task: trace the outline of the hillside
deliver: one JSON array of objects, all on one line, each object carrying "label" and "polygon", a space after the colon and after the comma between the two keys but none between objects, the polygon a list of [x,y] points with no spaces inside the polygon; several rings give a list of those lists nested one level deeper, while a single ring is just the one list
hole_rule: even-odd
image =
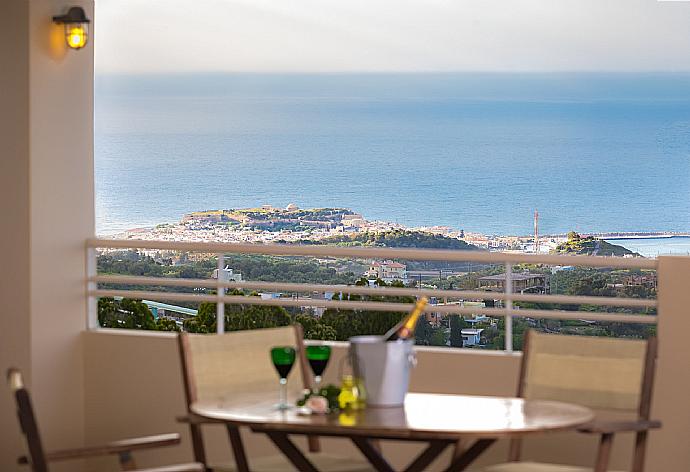
[{"label": "hillside", "polygon": [[574,232],[568,233],[568,241],[557,246],[554,252],[560,254],[598,255],[601,256],[620,256],[633,255],[638,256],[640,255],[622,246],[612,244],[606,241],[592,237],[583,237]]},{"label": "hillside", "polygon": [[396,230],[384,232],[366,232],[349,235],[338,236],[326,238],[318,241],[306,242],[304,243],[332,245],[363,246],[372,246],[402,248],[456,249],[459,250],[480,250],[477,247],[460,240],[441,235],[418,231],[402,230]]},{"label": "hillside", "polygon": [[329,228],[339,225],[346,215],[355,215],[351,210],[342,208],[324,208],[300,209],[292,204],[284,209],[267,206],[259,208],[253,208],[222,210],[211,210],[194,212],[185,215],[182,220],[182,224],[213,224],[236,225],[244,227],[268,231],[292,230],[293,231],[311,228]]}]

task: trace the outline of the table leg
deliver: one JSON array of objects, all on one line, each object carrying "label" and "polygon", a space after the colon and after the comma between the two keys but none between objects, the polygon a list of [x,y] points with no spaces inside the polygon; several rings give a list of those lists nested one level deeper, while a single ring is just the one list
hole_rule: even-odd
[{"label": "table leg", "polygon": [[446,441],[432,441],[429,445],[405,470],[405,472],[422,472],[451,444]]},{"label": "table leg", "polygon": [[228,424],[226,426],[230,442],[233,450],[233,454],[236,466],[238,472],[249,472],[249,468],[242,440],[239,429],[236,425]]},{"label": "table leg", "polygon": [[461,456],[464,452],[466,447],[467,441],[466,439],[458,439],[455,444],[455,445],[452,458],[453,460]]},{"label": "table leg", "polygon": [[285,433],[271,432],[266,432],[267,435],[281,451],[293,464],[300,472],[319,472],[314,466],[302,453],[294,444]]},{"label": "table leg", "polygon": [[394,470],[391,466],[376,448],[372,446],[367,438],[355,437],[351,438],[355,445],[369,461],[378,472],[394,472]]},{"label": "table leg", "polygon": [[454,458],[452,462],[445,472],[459,472],[463,471],[478,457],[489,447],[496,442],[496,439],[479,439],[468,449],[458,457]]}]

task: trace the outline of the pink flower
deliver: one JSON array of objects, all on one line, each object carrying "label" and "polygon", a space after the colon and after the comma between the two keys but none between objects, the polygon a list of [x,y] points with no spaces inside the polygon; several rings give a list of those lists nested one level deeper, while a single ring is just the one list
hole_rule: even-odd
[{"label": "pink flower", "polygon": [[328,400],[324,397],[315,395],[308,398],[306,402],[306,406],[310,409],[312,413],[322,414],[328,412],[329,407]]}]

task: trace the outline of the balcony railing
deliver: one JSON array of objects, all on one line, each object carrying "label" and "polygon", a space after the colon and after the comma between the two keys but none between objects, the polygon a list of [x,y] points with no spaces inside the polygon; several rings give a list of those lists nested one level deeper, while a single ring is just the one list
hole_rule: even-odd
[{"label": "balcony railing", "polygon": [[[376,296],[425,296],[466,300],[491,299],[502,301],[502,308],[453,305],[428,305],[424,311],[436,313],[501,317],[505,318],[505,351],[512,352],[512,321],[514,317],[629,323],[656,324],[656,315],[595,311],[521,308],[514,306],[513,302],[549,303],[557,305],[585,305],[650,309],[657,308],[657,300],[623,297],[581,296],[543,294],[513,293],[513,264],[531,264],[555,266],[656,270],[658,261],[651,259],[569,255],[550,255],[450,250],[385,248],[379,247],[346,247],[319,245],[280,245],[132,240],[91,239],[87,241],[87,294],[89,298],[88,328],[98,328],[97,301],[99,297],[125,297],[142,299],[217,303],[217,332],[224,332],[224,304],[335,308],[336,309],[402,312],[409,310],[409,304],[380,301],[359,301],[343,300],[245,297],[225,294],[227,289],[252,289],[300,293],[329,292]],[[346,258],[362,260],[389,259],[424,261],[468,262],[491,265],[504,264],[506,274],[503,292],[409,288],[251,281],[225,281],[219,279],[194,279],[113,275],[97,275],[97,249],[134,249],[208,253],[217,255],[219,272],[225,267],[224,258],[226,254],[254,254],[280,256],[307,256],[323,258]],[[98,283],[120,285],[141,285],[216,289],[216,294],[202,294],[136,290],[98,288]]]}]

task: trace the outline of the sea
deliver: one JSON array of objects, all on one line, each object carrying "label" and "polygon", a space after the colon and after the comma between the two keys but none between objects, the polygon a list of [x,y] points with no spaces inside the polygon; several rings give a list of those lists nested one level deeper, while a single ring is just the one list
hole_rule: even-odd
[{"label": "sea", "polygon": [[[541,233],[600,232],[690,231],[690,74],[581,73],[539,74],[228,74],[162,75],[97,75],[95,86],[95,156],[97,232],[102,235],[179,220],[186,213],[199,210],[295,204],[301,207],[347,207],[369,218],[415,226],[445,226],[488,234],[522,235],[532,233],[534,211],[539,210]],[[616,243],[656,254],[690,251],[690,239],[627,240]]]},{"label": "sea", "polygon": [[643,256],[653,258],[665,255],[690,255],[690,237],[682,236],[671,236],[669,237],[619,238],[607,239],[608,242],[625,247]]}]

